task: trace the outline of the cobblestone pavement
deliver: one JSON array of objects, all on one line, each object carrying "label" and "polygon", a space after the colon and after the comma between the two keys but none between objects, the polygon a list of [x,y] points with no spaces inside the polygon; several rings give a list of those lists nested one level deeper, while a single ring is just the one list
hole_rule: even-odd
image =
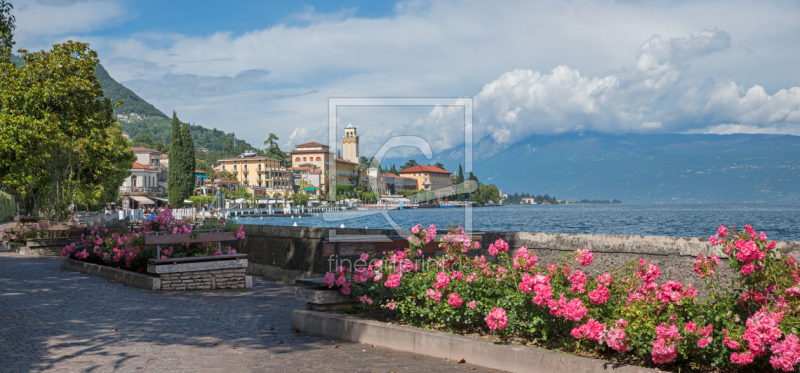
[{"label": "cobblestone pavement", "polygon": [[295,333],[291,328],[291,310],[304,308],[304,304],[294,300],[294,287],[272,283],[254,277],[254,288],[248,291],[155,292],[111,282],[104,278],[61,269],[59,258],[29,258],[0,250],[0,373],[52,371],[61,372],[395,372],[492,371],[484,368],[366,345]]}]

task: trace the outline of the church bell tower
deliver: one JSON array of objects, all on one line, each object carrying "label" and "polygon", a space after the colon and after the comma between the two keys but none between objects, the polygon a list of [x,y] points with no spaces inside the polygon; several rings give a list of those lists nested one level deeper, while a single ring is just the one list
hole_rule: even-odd
[{"label": "church bell tower", "polygon": [[345,134],[343,137],[343,157],[344,159],[355,163],[359,163],[359,139],[357,135],[357,128],[350,122],[345,129]]}]

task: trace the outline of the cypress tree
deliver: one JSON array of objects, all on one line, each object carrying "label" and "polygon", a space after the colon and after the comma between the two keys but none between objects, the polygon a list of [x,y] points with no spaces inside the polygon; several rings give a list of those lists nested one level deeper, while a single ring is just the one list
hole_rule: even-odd
[{"label": "cypress tree", "polygon": [[183,199],[187,199],[194,194],[196,162],[195,151],[189,125],[188,123],[184,123],[181,134],[181,144],[183,148],[182,155],[184,157],[183,164],[184,173],[183,174],[184,177],[182,185],[181,196]]},{"label": "cypress tree", "polygon": [[461,164],[459,164],[459,166],[456,181],[457,184],[460,184],[464,182],[464,177],[463,170]]},{"label": "cypress tree", "polygon": [[183,149],[180,123],[174,111],[173,111],[171,139],[170,144],[170,151],[168,155],[169,164],[168,165],[168,199],[172,208],[176,208],[182,206],[183,199],[181,195],[182,175],[184,169],[183,164]]}]

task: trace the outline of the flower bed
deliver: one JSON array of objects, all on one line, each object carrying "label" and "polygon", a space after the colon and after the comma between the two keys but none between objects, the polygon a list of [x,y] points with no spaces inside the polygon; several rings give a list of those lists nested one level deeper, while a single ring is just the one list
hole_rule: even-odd
[{"label": "flower bed", "polygon": [[439,245],[445,255],[435,258],[423,258],[420,248],[437,234],[434,226],[426,230],[418,226],[412,228],[413,237],[409,237],[410,247],[403,251],[388,252],[377,259],[363,253],[361,259],[370,264],[352,271],[342,267],[324,277],[327,285],[362,300],[361,314],[418,326],[440,329],[463,334],[475,334],[510,342],[536,345],[678,371],[792,371],[800,361],[800,342],[797,337],[800,290],[800,269],[793,257],[783,255],[763,233],[757,234],[749,225],[738,233],[723,226],[708,242],[727,255],[731,266],[740,275],[724,288],[715,271],[720,262],[717,256],[698,256],[694,266],[695,273],[704,280],[711,295],[698,300],[696,288],[661,278],[661,270],[654,264],[640,260],[593,278],[581,269],[593,263],[594,255],[589,249],[579,250],[544,268],[537,266],[537,254],[523,247],[510,252],[508,244],[500,239],[487,248],[492,261],[483,256],[467,256],[468,250],[480,247],[459,228],[452,228]]},{"label": "flower bed", "polygon": [[[63,256],[79,260],[137,272],[145,272],[147,268],[147,260],[156,258],[156,246],[144,246],[144,235],[156,232],[169,235],[196,235],[194,223],[190,219],[182,220],[173,218],[169,209],[165,209],[160,215],[152,220],[145,220],[140,226],[128,229],[125,233],[114,232],[102,227],[94,227],[89,234],[81,236],[82,243],[66,245],[61,252]],[[200,242],[170,245],[165,247],[161,247],[161,259],[174,258],[195,257],[228,254],[236,254],[236,250],[229,246],[218,248],[217,244],[212,242]],[[231,230],[237,232],[236,237],[242,240],[244,236],[243,226],[236,224],[232,221],[223,219],[207,218],[203,224],[203,230],[214,229]]]}]

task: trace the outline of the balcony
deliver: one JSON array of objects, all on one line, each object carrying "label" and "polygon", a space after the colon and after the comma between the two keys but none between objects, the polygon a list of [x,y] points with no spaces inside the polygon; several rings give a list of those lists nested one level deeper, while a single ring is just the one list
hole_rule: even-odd
[{"label": "balcony", "polygon": [[119,189],[121,195],[154,195],[159,196],[163,195],[162,189],[157,187],[123,186],[122,185]]}]

